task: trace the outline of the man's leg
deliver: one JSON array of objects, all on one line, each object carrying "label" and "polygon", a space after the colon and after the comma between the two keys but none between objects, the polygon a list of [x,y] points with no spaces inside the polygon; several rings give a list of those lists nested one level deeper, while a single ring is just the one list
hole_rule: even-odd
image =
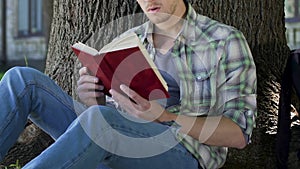
[{"label": "man's leg", "polygon": [[52,169],[67,168],[77,169],[86,168],[96,168],[99,163],[103,163],[115,169],[149,169],[158,169],[162,168],[179,169],[198,169],[198,162],[182,145],[178,143],[170,127],[157,123],[143,121],[118,112],[116,109],[102,106],[92,106],[84,112],[70,125],[68,129],[57,141],[24,167],[25,169],[44,168],[54,168]]},{"label": "man's leg", "polygon": [[76,102],[73,102],[72,98],[59,88],[51,79],[40,72],[31,68],[26,68],[16,67],[8,71],[0,82],[0,102],[1,106],[0,113],[0,160],[3,159],[8,150],[15,142],[19,135],[23,130],[28,117],[40,127],[53,137],[55,140],[63,133],[76,117],[75,106],[79,112],[83,111],[84,107]]}]

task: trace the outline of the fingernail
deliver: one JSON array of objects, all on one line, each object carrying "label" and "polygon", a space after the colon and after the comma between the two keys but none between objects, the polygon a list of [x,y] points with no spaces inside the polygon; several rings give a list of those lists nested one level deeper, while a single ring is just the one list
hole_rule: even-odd
[{"label": "fingernail", "polygon": [[127,86],[123,84],[120,85],[120,89],[123,89],[121,90],[126,89]]}]

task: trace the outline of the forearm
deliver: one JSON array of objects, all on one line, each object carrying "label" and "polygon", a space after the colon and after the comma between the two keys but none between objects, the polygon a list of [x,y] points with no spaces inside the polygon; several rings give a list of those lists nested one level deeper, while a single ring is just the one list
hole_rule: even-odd
[{"label": "forearm", "polygon": [[216,146],[220,146],[240,148],[244,148],[247,144],[245,140],[244,136],[240,127],[230,119],[222,116],[210,117],[193,117],[181,115],[178,115],[166,112],[164,116],[160,120],[168,121],[173,120],[181,126],[180,132],[188,135],[198,140],[202,143],[209,145]]}]

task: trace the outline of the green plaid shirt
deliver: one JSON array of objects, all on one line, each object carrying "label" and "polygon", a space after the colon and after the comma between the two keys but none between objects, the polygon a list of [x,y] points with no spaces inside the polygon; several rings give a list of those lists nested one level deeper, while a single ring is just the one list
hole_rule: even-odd
[{"label": "green plaid shirt", "polygon": [[[234,28],[220,23],[207,17],[197,14],[189,3],[187,13],[182,31],[175,41],[175,44],[172,49],[172,55],[175,62],[180,82],[180,104],[167,109],[171,112],[191,116],[215,116],[222,115],[231,119],[240,126],[246,139],[250,142],[250,136],[255,125],[256,107],[256,68],[248,45],[242,33]],[[204,168],[220,168],[225,162],[227,154],[227,147],[221,147],[211,146],[201,143],[187,135],[177,132],[176,134],[178,138],[182,143],[199,161],[200,165]],[[148,35],[153,32],[153,25],[149,22],[133,29],[145,45],[152,57],[155,57],[156,51],[151,43],[147,39]]]}]

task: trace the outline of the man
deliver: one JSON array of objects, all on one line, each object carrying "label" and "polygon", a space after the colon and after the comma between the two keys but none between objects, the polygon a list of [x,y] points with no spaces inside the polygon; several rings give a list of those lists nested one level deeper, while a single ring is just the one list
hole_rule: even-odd
[{"label": "man", "polygon": [[172,168],[176,169],[219,168],[225,163],[228,147],[244,148],[250,140],[256,112],[256,75],[254,62],[245,39],[241,33],[233,28],[219,23],[201,15],[196,14],[192,7],[184,0],[137,0],[150,21],[129,31],[135,32],[144,44],[168,84],[171,97],[167,100],[147,101],[124,85],[119,86],[126,95],[118,93],[114,90],[110,90],[113,99],[118,106],[116,110],[110,103],[106,106],[97,106],[97,98],[103,96],[101,83],[99,79],[90,75],[86,67],[79,70],[80,77],[77,90],[80,99],[85,105],[75,102],[68,96],[47,77],[29,68],[16,68],[9,71],[1,82],[0,101],[4,107],[0,110],[0,151],[1,159],[16,139],[28,117],[55,138],[56,142],[23,168],[94,168],[101,163],[113,168],[122,169]]}]

